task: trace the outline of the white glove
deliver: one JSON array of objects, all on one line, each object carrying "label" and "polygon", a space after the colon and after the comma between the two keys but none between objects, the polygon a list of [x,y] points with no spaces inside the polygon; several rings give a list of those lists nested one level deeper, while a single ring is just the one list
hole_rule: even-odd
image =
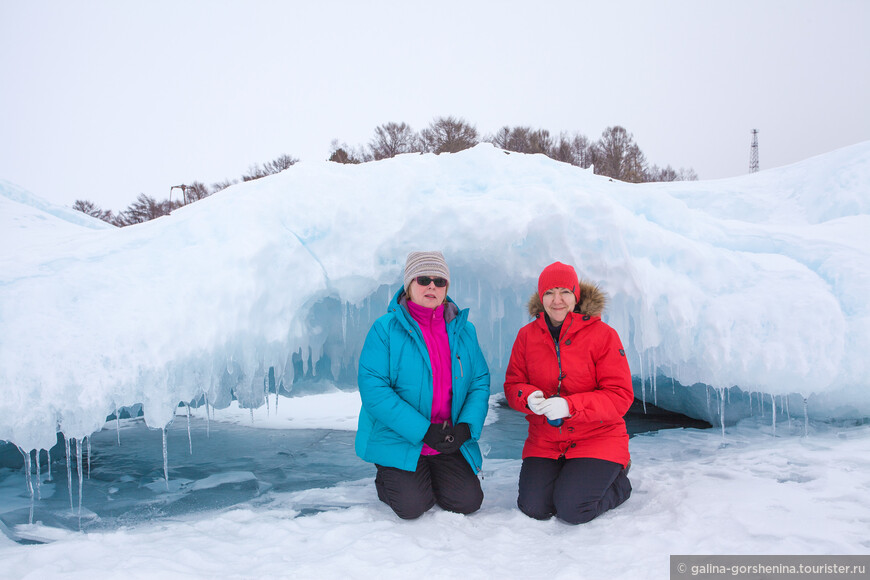
[{"label": "white glove", "polygon": [[527,397],[527,404],[530,410],[534,413],[538,415],[543,414],[542,406],[547,400],[544,396],[541,390],[535,391]]},{"label": "white glove", "polygon": [[570,416],[569,407],[568,403],[564,398],[555,396],[545,400],[537,406],[540,412],[537,414],[545,414],[548,420],[556,420],[562,418],[566,418]]}]

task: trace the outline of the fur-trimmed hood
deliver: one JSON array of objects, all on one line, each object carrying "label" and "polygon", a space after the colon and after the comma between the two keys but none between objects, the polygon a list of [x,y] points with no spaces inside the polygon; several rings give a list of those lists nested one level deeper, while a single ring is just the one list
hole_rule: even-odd
[{"label": "fur-trimmed hood", "polygon": [[[605,308],[607,299],[606,293],[595,284],[585,280],[580,280],[580,300],[575,307],[574,312],[585,315],[594,316],[600,316],[603,312]],[[531,297],[528,303],[528,311],[532,318],[536,318],[539,315],[544,312],[544,307],[537,291]]]}]

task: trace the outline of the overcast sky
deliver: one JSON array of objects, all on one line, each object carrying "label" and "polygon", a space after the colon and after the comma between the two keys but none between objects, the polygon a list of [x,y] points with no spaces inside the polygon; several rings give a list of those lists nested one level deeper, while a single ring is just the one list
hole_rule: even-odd
[{"label": "overcast sky", "polygon": [[460,116],[486,135],[505,125],[582,133],[595,141],[607,126],[622,125],[632,134],[652,165],[693,168],[703,180],[747,173],[752,129],[758,128],[761,169],[781,166],[870,139],[870,0],[591,1],[268,1],[0,1],[0,177],[60,205],[88,198],[105,209],[122,210],[141,193],[163,200],[173,184],[238,179],[249,167],[286,153],[305,161],[327,159],[334,138],[356,147],[368,143],[377,126],[394,120],[422,130],[437,116]]}]

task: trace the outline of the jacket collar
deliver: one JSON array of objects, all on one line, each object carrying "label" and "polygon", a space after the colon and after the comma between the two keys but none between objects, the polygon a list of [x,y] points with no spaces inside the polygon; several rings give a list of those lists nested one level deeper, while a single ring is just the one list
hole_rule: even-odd
[{"label": "jacket collar", "polygon": [[[578,331],[594,320],[598,320],[603,312],[607,301],[606,293],[593,283],[581,280],[580,282],[581,294],[580,299],[573,312],[569,313],[563,322],[561,332],[563,337]],[[531,297],[528,303],[528,310],[531,316],[537,319],[536,323],[545,333],[550,334],[542,302],[536,291]]]},{"label": "jacket collar", "polygon": [[[607,300],[606,293],[595,284],[581,279],[579,283],[581,292],[580,299],[573,312],[577,314],[591,316],[589,317],[601,316],[605,308]],[[531,297],[528,303],[528,312],[534,319],[545,312],[538,292],[535,292]]]},{"label": "jacket collar", "polygon": [[[407,309],[408,298],[404,288],[400,288],[395,294],[388,307],[388,311],[392,312],[400,309],[407,313],[408,319],[412,320],[410,314]],[[458,307],[448,295],[444,307],[444,321],[448,324],[458,317],[462,313]]]}]

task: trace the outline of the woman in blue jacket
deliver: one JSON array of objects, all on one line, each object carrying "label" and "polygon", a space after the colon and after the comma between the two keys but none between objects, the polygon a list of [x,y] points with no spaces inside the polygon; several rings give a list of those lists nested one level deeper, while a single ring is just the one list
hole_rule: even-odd
[{"label": "woman in blue jacket", "polygon": [[441,252],[413,252],[408,255],[404,272],[404,284],[391,301],[387,313],[375,321],[367,336],[360,356],[358,382],[362,403],[355,446],[357,455],[378,467],[375,482],[379,499],[391,507],[401,519],[418,518],[436,503],[445,510],[466,514],[479,510],[484,496],[477,476],[483,460],[477,443],[488,410],[489,388],[489,371],[479,346],[475,329],[467,319],[469,310],[460,310],[447,295],[450,277],[446,262]]}]

